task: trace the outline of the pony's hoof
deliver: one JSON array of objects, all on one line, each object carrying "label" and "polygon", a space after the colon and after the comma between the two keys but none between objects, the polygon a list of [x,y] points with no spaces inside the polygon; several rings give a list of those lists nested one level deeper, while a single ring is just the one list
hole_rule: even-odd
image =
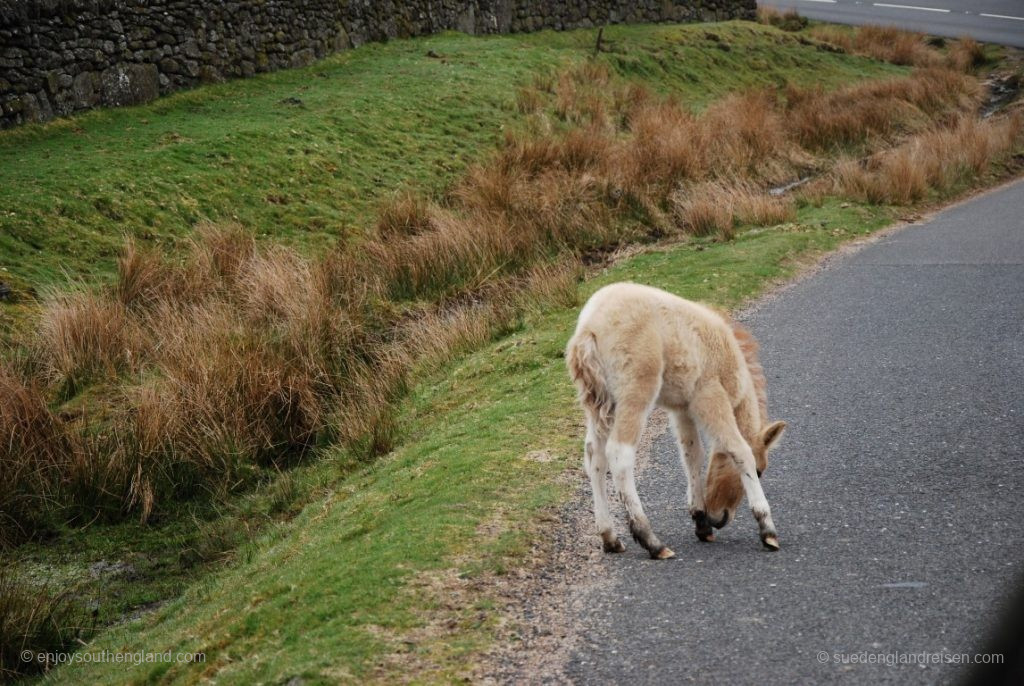
[{"label": "pony's hoof", "polygon": [[623,553],[626,549],[625,545],[617,538],[612,541],[603,541],[603,547],[605,553]]},{"label": "pony's hoof", "polygon": [[670,549],[666,547],[662,547],[661,549],[651,554],[653,559],[669,559],[675,557],[675,553]]},{"label": "pony's hoof", "polygon": [[765,548],[771,551],[778,551],[780,547],[777,537],[774,535],[768,535],[763,537],[762,538],[762,542]]},{"label": "pony's hoof", "polygon": [[703,542],[713,542],[715,539],[713,530],[705,511],[701,510],[691,510],[691,516],[695,524],[695,533],[699,540]]},{"label": "pony's hoof", "polygon": [[724,509],[722,516],[717,522],[708,520],[709,522],[714,528],[719,529],[723,528],[729,523],[730,519],[730,513],[728,509]]}]

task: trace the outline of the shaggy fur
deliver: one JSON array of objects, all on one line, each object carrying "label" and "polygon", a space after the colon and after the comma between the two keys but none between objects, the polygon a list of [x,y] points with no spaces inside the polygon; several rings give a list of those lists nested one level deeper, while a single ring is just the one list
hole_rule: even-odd
[{"label": "shaggy fur", "polygon": [[[700,540],[714,540],[712,528],[725,526],[745,493],[758,522],[763,543],[770,549],[778,549],[777,535],[759,479],[767,464],[767,452],[776,444],[786,426],[784,422],[768,423],[764,374],[757,356],[757,344],[749,331],[715,310],[657,289],[626,283],[609,285],[593,295],[583,309],[566,353],[570,374],[577,388],[588,426],[583,460],[593,488],[597,526],[608,552],[624,550],[613,530],[605,490],[605,474],[609,470],[628,512],[630,532],[656,559],[674,555],[653,534],[637,494],[633,475],[636,447],[650,412],[657,404],[669,413],[688,480],[688,503]],[[711,458],[706,481],[703,476],[706,459],[700,435],[711,441]]]}]

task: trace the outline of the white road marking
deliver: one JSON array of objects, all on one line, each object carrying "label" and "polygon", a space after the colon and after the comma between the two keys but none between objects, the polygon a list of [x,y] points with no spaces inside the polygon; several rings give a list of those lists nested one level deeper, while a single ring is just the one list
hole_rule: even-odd
[{"label": "white road marking", "polygon": [[944,13],[948,13],[952,10],[946,9],[925,7],[883,3],[873,3],[873,6],[880,7],[900,9],[918,10]]},{"label": "white road marking", "polygon": [[804,2],[814,2],[832,4],[836,4],[836,0],[801,0]]},{"label": "white road marking", "polygon": [[1006,19],[1011,20],[1024,21],[1024,17],[1020,17],[1004,15],[990,14],[984,13],[980,13],[979,16],[987,17],[991,18]]}]

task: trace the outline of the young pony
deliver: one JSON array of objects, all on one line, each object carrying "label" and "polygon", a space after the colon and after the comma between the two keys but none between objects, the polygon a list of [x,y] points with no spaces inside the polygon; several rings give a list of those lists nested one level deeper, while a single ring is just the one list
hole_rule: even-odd
[{"label": "young pony", "polygon": [[[607,499],[605,476],[610,467],[616,489],[628,512],[629,532],[657,560],[675,556],[652,531],[635,487],[634,466],[637,445],[650,412],[657,405],[668,411],[688,482],[687,501],[699,540],[714,541],[713,528],[725,527],[745,494],[759,527],[761,542],[769,550],[779,550],[778,535],[759,479],[767,465],[767,452],[776,445],[786,427],[785,421],[768,422],[763,371],[757,359],[757,343],[746,329],[710,308],[654,288],[620,282],[600,289],[586,302],[566,351],[567,364],[587,420],[583,463],[592,485],[596,523],[606,552],[622,552],[625,548],[614,532]],[[701,434],[712,445],[706,483],[702,476],[705,460]]]}]

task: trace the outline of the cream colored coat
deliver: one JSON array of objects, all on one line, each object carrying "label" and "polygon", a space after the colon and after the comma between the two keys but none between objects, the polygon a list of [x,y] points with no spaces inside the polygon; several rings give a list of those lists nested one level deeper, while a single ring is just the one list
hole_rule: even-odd
[{"label": "cream colored coat", "polygon": [[[595,518],[607,552],[625,550],[612,529],[605,488],[605,475],[610,467],[617,490],[627,508],[631,533],[656,559],[674,556],[653,534],[638,497],[633,474],[636,447],[650,411],[657,405],[669,412],[688,480],[688,503],[701,541],[714,540],[713,527],[725,526],[745,492],[759,526],[762,541],[767,548],[778,549],[777,533],[759,479],[766,466],[767,454],[783,433],[785,422],[767,422],[763,372],[757,360],[757,344],[746,330],[713,309],[654,288],[628,283],[618,283],[599,289],[584,306],[566,352],[567,363],[586,416],[585,465],[594,493]],[[701,442],[701,433],[710,441],[712,457],[706,480],[703,475],[706,458]]]}]

